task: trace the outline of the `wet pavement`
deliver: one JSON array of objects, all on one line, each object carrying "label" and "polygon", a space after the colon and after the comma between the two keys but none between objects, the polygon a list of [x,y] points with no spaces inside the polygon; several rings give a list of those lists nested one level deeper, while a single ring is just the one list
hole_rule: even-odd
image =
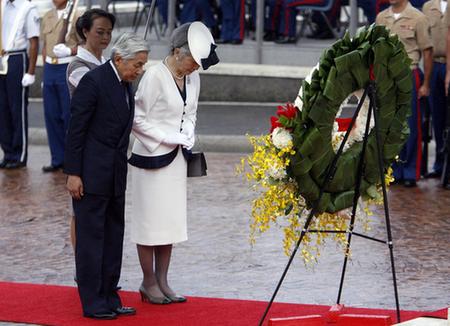
[{"label": "wet pavement", "polygon": [[[203,178],[190,178],[188,184],[188,212],[189,240],[175,246],[169,278],[173,288],[184,295],[229,298],[269,300],[287,260],[282,251],[282,231],[274,228],[259,238],[253,248],[248,244],[250,207],[253,195],[240,177],[235,175],[235,166],[244,154],[206,153],[208,162],[208,176]],[[68,236],[69,202],[64,186],[65,178],[62,173],[42,174],[41,167],[48,163],[49,151],[45,146],[31,146],[28,168],[11,171],[0,170],[0,280],[5,281],[73,285],[74,268],[73,255]],[[433,310],[450,305],[450,192],[439,187],[438,180],[421,180],[417,188],[407,189],[401,186],[391,186],[389,198],[400,304],[402,309]],[[355,237],[352,244],[352,258],[348,266],[341,303],[357,307],[395,308],[389,253],[385,245]],[[319,263],[312,269],[306,269],[299,257],[295,260],[277,297],[277,301],[304,303],[333,304],[336,300],[344,254],[331,241],[322,252]],[[126,229],[122,275],[120,285],[126,290],[137,291],[141,280],[141,274],[135,247],[130,241],[128,230]],[[384,219],[381,208],[373,218],[371,236],[386,239]],[[127,211],[132,203],[127,199]]]}]

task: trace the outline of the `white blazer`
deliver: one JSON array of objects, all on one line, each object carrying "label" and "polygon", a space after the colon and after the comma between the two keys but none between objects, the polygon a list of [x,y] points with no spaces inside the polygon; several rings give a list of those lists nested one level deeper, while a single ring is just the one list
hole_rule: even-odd
[{"label": "white blazer", "polygon": [[187,124],[191,124],[190,128],[195,128],[197,110],[200,87],[200,80],[199,73],[196,71],[187,76],[185,84],[186,94],[186,103],[184,103],[176,83],[167,67],[161,62],[149,68],[145,73],[140,82],[135,98],[135,114],[132,131],[136,138],[133,147],[132,152],[142,156],[157,156],[169,153],[175,149],[176,145],[169,145],[162,143],[165,137],[171,133],[180,132],[180,130],[185,128]]}]

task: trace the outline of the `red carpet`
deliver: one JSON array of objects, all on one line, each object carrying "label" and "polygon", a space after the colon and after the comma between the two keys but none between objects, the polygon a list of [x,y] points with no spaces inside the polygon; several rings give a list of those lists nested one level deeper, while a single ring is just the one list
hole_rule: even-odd
[{"label": "red carpet", "polygon": [[[31,323],[43,325],[130,325],[171,326],[215,326],[226,325],[233,326],[257,324],[266,306],[266,302],[195,297],[189,297],[187,303],[162,306],[141,303],[138,293],[121,291],[121,297],[124,305],[136,307],[138,313],[134,316],[124,317],[111,321],[96,321],[81,317],[81,309],[76,287],[0,282],[0,321]],[[297,304],[275,303],[271,309],[268,318],[294,316],[325,313],[329,310],[329,306]],[[432,313],[426,312],[402,311],[402,321],[425,315],[445,318],[447,311],[443,309]],[[357,313],[390,315],[395,321],[395,311],[390,310],[346,308],[344,313]]]}]

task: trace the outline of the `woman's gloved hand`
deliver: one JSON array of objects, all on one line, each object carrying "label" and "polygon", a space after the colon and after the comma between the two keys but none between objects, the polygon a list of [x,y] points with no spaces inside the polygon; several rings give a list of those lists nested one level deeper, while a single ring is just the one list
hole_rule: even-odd
[{"label": "woman's gloved hand", "polygon": [[163,143],[170,145],[181,145],[187,148],[190,147],[192,148],[193,144],[188,138],[186,134],[179,132],[178,132],[167,135],[163,141]]}]

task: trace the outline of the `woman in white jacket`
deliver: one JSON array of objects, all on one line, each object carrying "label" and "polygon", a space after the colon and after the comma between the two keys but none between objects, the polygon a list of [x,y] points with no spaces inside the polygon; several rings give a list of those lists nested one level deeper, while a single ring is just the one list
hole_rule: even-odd
[{"label": "woman in white jacket", "polygon": [[194,134],[199,93],[200,89],[199,67],[206,69],[219,61],[216,54],[214,41],[207,27],[198,21],[182,25],[175,29],[171,37],[171,50],[169,55],[161,62],[149,68],[140,82],[136,95],[133,131],[136,138],[129,162],[132,166],[130,170],[132,177],[131,238],[136,244],[144,279],[139,289],[143,301],[158,304],[165,304],[173,302],[185,302],[186,298],[178,295],[170,288],[167,278],[173,244],[187,240],[186,201],[187,162],[195,139]]}]

